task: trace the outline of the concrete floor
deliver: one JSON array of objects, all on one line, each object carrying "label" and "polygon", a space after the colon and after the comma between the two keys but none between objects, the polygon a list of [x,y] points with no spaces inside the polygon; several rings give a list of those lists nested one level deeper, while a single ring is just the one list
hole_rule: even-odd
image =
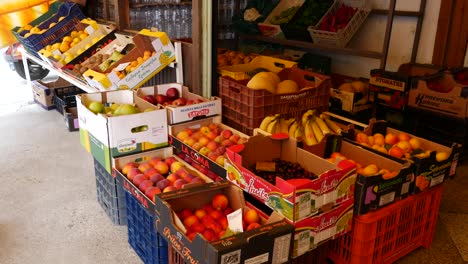
[{"label": "concrete floor", "polygon": [[[16,74],[0,64],[0,79],[4,83],[0,87],[0,166],[2,169],[0,191],[0,264],[46,264],[64,263],[68,264],[103,263],[142,263],[128,244],[126,227],[112,225],[106,215],[97,202],[95,180],[92,157],[79,145],[78,132],[68,132],[60,115],[54,110],[47,112],[32,102],[31,90]],[[430,249],[418,249],[396,263],[465,263],[468,259],[468,206],[468,166],[459,166],[457,179],[446,183],[434,242]]]}]

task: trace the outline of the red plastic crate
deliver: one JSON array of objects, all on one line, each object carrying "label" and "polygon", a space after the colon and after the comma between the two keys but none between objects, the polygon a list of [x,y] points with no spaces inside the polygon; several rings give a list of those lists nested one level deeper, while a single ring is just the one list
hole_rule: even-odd
[{"label": "red plastic crate", "polygon": [[421,246],[427,248],[431,245],[434,236],[443,188],[443,184],[429,190],[399,201],[391,205],[370,213],[354,217],[353,226],[353,231],[330,242],[329,257],[336,264],[347,263],[371,264],[380,263],[392,263]]}]

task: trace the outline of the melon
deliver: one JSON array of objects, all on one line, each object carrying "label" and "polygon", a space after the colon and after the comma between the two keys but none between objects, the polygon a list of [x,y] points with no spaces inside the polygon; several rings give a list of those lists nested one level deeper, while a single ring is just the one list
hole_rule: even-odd
[{"label": "melon", "polygon": [[277,86],[276,93],[279,94],[295,93],[299,91],[299,87],[295,81],[291,80],[283,80],[285,81],[281,81]]},{"label": "melon", "polygon": [[268,72],[260,72],[255,75],[252,78],[247,84],[247,87],[251,89],[257,90],[261,90],[263,89],[268,91],[273,94],[276,93],[277,80]]}]

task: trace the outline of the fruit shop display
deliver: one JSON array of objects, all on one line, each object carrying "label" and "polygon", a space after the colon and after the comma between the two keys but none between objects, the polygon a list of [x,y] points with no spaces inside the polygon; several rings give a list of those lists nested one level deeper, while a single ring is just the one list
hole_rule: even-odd
[{"label": "fruit shop display", "polygon": [[[58,61],[63,65],[64,65],[71,61],[79,55],[89,48],[95,43],[99,41],[103,36],[94,38],[91,43],[86,44],[84,48],[77,50],[75,54],[67,51],[84,40],[89,36],[88,32],[84,30],[73,30],[70,34],[66,36],[59,42],[49,45],[45,46],[44,50],[51,53],[53,58]],[[43,53],[44,51],[42,50],[38,53]]]},{"label": "fruit shop display", "polygon": [[342,160],[347,160],[355,164],[356,164],[357,173],[364,176],[372,176],[377,174],[381,174],[383,179],[387,180],[392,178],[398,175],[398,172],[394,171],[391,171],[385,168],[380,168],[375,164],[361,164],[353,160],[348,158],[344,155],[339,152],[333,152],[326,160],[334,164]]},{"label": "fruit shop display", "polygon": [[[421,147],[421,143],[419,139],[415,137],[411,137],[409,134],[402,132],[398,134],[390,132],[384,135],[379,132],[369,136],[362,132],[358,132],[355,137],[355,141],[365,146],[370,147],[376,150],[394,157],[404,159],[410,159],[413,157],[420,158],[420,159],[429,157],[433,150],[429,149],[424,149]],[[449,153],[442,151],[437,151],[435,155],[437,162],[445,161],[449,156]]]},{"label": "fruit shop display", "polygon": [[325,115],[317,114],[316,110],[308,110],[302,115],[301,119],[292,118],[288,119],[282,118],[280,115],[268,116],[263,119],[259,127],[262,130],[268,133],[273,134],[283,133],[288,134],[292,138],[303,142],[309,146],[317,144],[323,139],[326,134],[331,133],[340,134],[342,129],[333,121],[326,116]]},{"label": "fruit shop display", "polygon": [[[102,64],[106,61],[110,59],[111,55],[112,54],[101,54],[99,53],[92,56],[85,61],[81,63],[77,64],[75,64],[72,71],[76,76],[81,77],[81,75],[89,69],[95,68]],[[112,59],[116,59],[115,57]]]},{"label": "fruit shop display", "polygon": [[279,159],[276,159],[270,162],[257,162],[255,167],[252,168],[252,172],[256,175],[266,180],[272,184],[276,184],[276,177],[280,177],[285,180],[294,179],[304,179],[313,180],[319,177],[311,172],[305,170],[300,164],[296,162],[292,162]]},{"label": "fruit shop display", "polygon": [[[188,209],[184,209],[177,212],[176,213],[186,230],[185,234],[189,240],[193,240],[197,233],[210,242],[225,238],[234,235],[235,233],[229,229],[227,216],[233,212],[233,209],[230,205],[228,197],[223,194],[216,194],[210,203],[205,204],[197,209],[192,210]],[[242,229],[246,231],[252,230],[261,226],[260,221],[261,219],[256,210],[250,208],[242,211]]]},{"label": "fruit shop display", "polygon": [[251,63],[250,62],[257,56],[250,54],[246,54],[241,51],[237,51],[229,50],[218,49],[217,62],[218,67],[234,65]]},{"label": "fruit shop display", "polygon": [[351,20],[356,13],[358,9],[342,4],[335,12],[324,17],[318,27],[319,30],[327,31],[336,32],[345,28]]},{"label": "fruit shop display", "polygon": [[137,188],[154,202],[154,197],[158,194],[164,192],[168,192],[183,188],[187,185],[197,183],[204,183],[204,180],[187,169],[182,162],[178,161],[173,157],[162,158],[154,157],[148,161],[138,162],[131,162],[127,163],[122,167],[121,171]]},{"label": "fruit shop display", "polygon": [[188,155],[186,153],[180,152],[176,154],[178,155],[177,156],[183,160],[202,173],[207,176],[214,181],[220,181],[225,180],[219,176],[212,171],[205,167],[200,164],[193,159]]},{"label": "fruit shop display", "polygon": [[65,16],[62,16],[58,18],[57,21],[43,21],[46,22],[50,22],[49,26],[47,28],[41,29],[39,26],[43,23],[34,26],[29,24],[26,25],[22,27],[19,27],[16,32],[17,32],[25,38],[26,38],[32,35],[33,34],[42,34],[46,32],[47,30],[52,28],[59,22],[65,19]]},{"label": "fruit shop display", "polygon": [[154,104],[155,105],[159,104],[165,106],[174,106],[174,107],[190,105],[199,103],[204,102],[200,99],[194,99],[196,100],[187,99],[181,96],[178,89],[174,87],[172,87],[167,90],[165,94],[161,94],[153,95],[149,94],[144,96],[143,99],[150,103]]},{"label": "fruit shop display", "polygon": [[[143,56],[137,57],[137,59],[132,61],[128,63],[124,70],[120,70],[114,69],[114,70],[119,78],[121,79],[125,78],[125,76],[132,72],[137,68],[143,63],[156,54],[156,51],[152,51],[146,50],[143,52]],[[106,70],[100,67],[101,71],[105,71]],[[112,64],[105,68],[108,69]]]},{"label": "fruit shop display", "polygon": [[226,148],[236,145],[241,145],[249,140],[236,134],[235,134],[229,129],[224,129],[214,123],[208,124],[210,125],[203,126],[198,129],[187,128],[177,133],[176,138],[208,158],[222,166],[224,166],[226,155]]}]

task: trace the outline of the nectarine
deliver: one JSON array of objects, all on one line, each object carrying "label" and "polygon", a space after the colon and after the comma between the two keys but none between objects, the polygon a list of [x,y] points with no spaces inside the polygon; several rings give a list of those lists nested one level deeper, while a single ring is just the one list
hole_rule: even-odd
[{"label": "nectarine", "polygon": [[258,214],[256,210],[252,209],[248,209],[244,214],[244,216],[243,218],[247,225],[253,223],[258,223],[260,219]]},{"label": "nectarine", "polygon": [[146,176],[143,174],[140,174],[136,175],[133,179],[133,181],[134,185],[138,187],[144,180],[147,180]]},{"label": "nectarine", "polygon": [[261,226],[259,223],[255,222],[253,223],[251,223],[247,226],[246,231],[248,231],[252,230]]},{"label": "nectarine", "polygon": [[182,162],[177,161],[173,162],[170,166],[170,170],[172,173],[176,173],[179,169],[183,168],[185,166],[181,163]]},{"label": "nectarine", "polygon": [[195,215],[201,220],[206,214],[207,216],[207,212],[202,208],[200,209],[195,210],[194,215]]},{"label": "nectarine", "polygon": [[229,204],[229,201],[227,197],[223,194],[218,193],[218,194],[215,195],[212,200],[212,206],[217,210],[223,210],[227,208]]},{"label": "nectarine", "polygon": [[138,185],[138,187],[144,194],[148,188],[153,186],[154,184],[151,180],[147,179],[143,181]]},{"label": "nectarine", "polygon": [[183,223],[186,228],[190,228],[193,224],[200,222],[199,221],[197,217],[198,216],[192,215],[191,215],[187,217],[183,220]]},{"label": "nectarine", "polygon": [[398,158],[402,158],[404,155],[405,151],[396,145],[392,146],[388,151],[388,154],[394,157]]},{"label": "nectarine", "polygon": [[134,162],[130,162],[126,164],[122,167],[122,173],[123,175],[127,175],[130,170],[130,169],[135,168],[139,167],[138,166],[138,164]]},{"label": "nectarine", "polygon": [[151,201],[155,202],[155,196],[160,193],[161,193],[161,190],[157,187],[154,186],[150,187],[146,190],[145,195],[151,199]]},{"label": "nectarine", "polygon": [[168,164],[167,166],[166,162],[160,161],[161,162],[157,162],[154,168],[159,172],[159,173],[164,175],[164,174],[168,173],[169,169]]},{"label": "nectarine", "polygon": [[385,135],[385,143],[391,145],[393,145],[399,142],[398,137],[394,134],[390,132]]},{"label": "nectarine", "polygon": [[140,163],[138,167],[139,170],[143,173],[148,169],[153,167],[148,163],[150,162],[142,162],[144,163]]},{"label": "nectarine", "polygon": [[133,181],[134,177],[139,174],[141,174],[140,170],[137,168],[131,168],[128,173],[127,176],[127,178],[131,181]]}]

